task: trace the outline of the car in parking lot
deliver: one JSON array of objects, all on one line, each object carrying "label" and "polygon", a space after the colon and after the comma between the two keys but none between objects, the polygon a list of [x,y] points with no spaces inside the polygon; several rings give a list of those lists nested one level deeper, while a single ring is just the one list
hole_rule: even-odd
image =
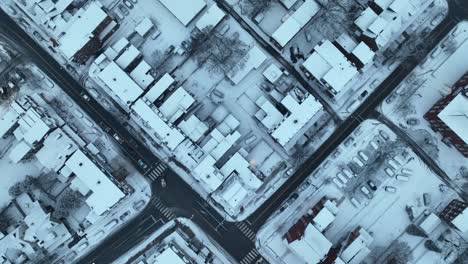
[{"label": "car in parking lot", "polygon": [[358,154],[361,159],[365,162],[367,162],[369,159],[368,155],[363,151],[358,151]]},{"label": "car in parking lot", "polygon": [[127,9],[124,5],[120,4],[118,7],[119,11],[123,14],[122,15],[126,16],[129,15],[129,11]]},{"label": "car in parking lot", "polygon": [[336,175],[339,180],[341,180],[342,183],[346,184],[348,181],[345,176],[341,173],[337,173]]},{"label": "car in parking lot", "polygon": [[412,175],[412,170],[407,168],[403,168],[401,171],[402,174],[410,176],[408,175]]},{"label": "car in parking lot", "polygon": [[335,184],[336,186],[337,184],[337,187],[341,188],[345,187],[343,186],[345,185],[336,178],[334,176],[332,180]]},{"label": "car in parking lot", "polygon": [[425,206],[429,206],[431,203],[431,197],[429,193],[424,193],[423,196],[423,202]]},{"label": "car in parking lot", "polygon": [[389,159],[387,162],[387,163],[389,166],[390,167],[395,170],[397,170],[399,168],[399,164],[396,163],[394,159]]},{"label": "car in parking lot", "polygon": [[383,189],[387,192],[392,193],[396,193],[397,189],[396,187],[391,186],[387,186]]},{"label": "car in parking lot", "polygon": [[134,7],[133,3],[128,0],[123,0],[123,2],[125,5],[126,6],[130,9],[132,9]]},{"label": "car in parking lot", "polygon": [[221,35],[225,35],[230,28],[230,25],[229,24],[225,24],[219,31],[220,36]]},{"label": "car in parking lot", "polygon": [[379,133],[382,138],[386,141],[387,141],[391,138],[390,137],[385,131],[381,130],[380,129]]},{"label": "car in parking lot", "polygon": [[360,191],[361,189],[361,191],[368,199],[372,199],[373,197],[372,193],[369,190],[366,186],[361,186]]},{"label": "car in parking lot", "polygon": [[384,171],[389,177],[393,177],[395,175],[395,171],[391,168],[388,167],[384,169]]},{"label": "car in parking lot", "polygon": [[356,198],[352,197],[350,200],[353,205],[357,208],[358,208],[362,205],[361,204]]},{"label": "car in parking lot", "polygon": [[345,175],[349,178],[351,179],[352,178],[355,176],[349,169],[345,168],[342,170]]},{"label": "car in parking lot", "polygon": [[356,156],[355,156],[351,159],[360,167],[364,167],[365,164],[363,163],[361,159]]},{"label": "car in parking lot", "polygon": [[375,150],[378,150],[379,148],[379,146],[376,141],[373,140],[369,142],[370,146]]},{"label": "car in parking lot", "polygon": [[374,184],[375,183],[371,181],[373,180],[368,180],[367,183],[368,185],[372,191],[376,191],[377,190],[377,186]]},{"label": "car in parking lot", "polygon": [[409,181],[409,177],[405,175],[397,175],[396,178],[397,180],[402,181]]}]

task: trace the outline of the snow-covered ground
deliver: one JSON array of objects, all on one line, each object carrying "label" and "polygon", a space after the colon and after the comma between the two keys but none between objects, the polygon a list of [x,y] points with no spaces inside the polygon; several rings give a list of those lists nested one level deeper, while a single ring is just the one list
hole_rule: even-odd
[{"label": "snow-covered ground", "polygon": [[[235,263],[235,260],[218,244],[189,219],[183,218],[178,218],[167,223],[156,231],[134,248],[127,252],[114,262],[119,264],[130,263],[138,263],[144,259],[149,263],[155,263],[151,261],[158,263],[168,263],[167,260],[176,263],[183,261],[187,263],[206,263],[208,254],[211,252],[212,256],[212,261],[208,263],[221,264]],[[184,226],[194,233],[194,237],[187,241],[187,235],[184,231]],[[198,253],[194,251],[193,247],[199,247],[201,243],[203,249],[199,248]],[[168,250],[177,254],[175,255],[163,253]],[[166,255],[171,255],[172,258],[167,258]],[[194,241],[198,240],[199,244]]]},{"label": "snow-covered ground", "polygon": [[[70,99],[65,92],[47,77],[45,73],[32,64],[21,64],[16,67],[25,77],[24,83],[21,84],[15,98],[21,98],[28,95],[39,94],[46,100],[49,106],[42,106],[47,108],[50,115],[58,115],[57,118],[63,119],[72,129],[88,143],[93,143],[99,152],[97,159],[101,161],[113,174],[119,171],[127,173],[126,181],[135,191],[121,201],[116,207],[106,213],[92,225],[82,222],[89,210],[83,207],[76,210],[67,219],[72,232],[76,232],[84,238],[73,247],[71,253],[69,248],[60,248],[57,253],[59,258],[66,256],[68,262],[86,252],[101,241],[108,235],[116,230],[143,209],[148,201],[151,194],[151,189],[145,178],[139,173],[134,168],[120,153],[113,139],[109,136],[85,114],[83,110]],[[34,158],[18,164],[12,163],[9,158],[10,145],[15,143],[15,138],[11,136],[0,140],[2,152],[0,156],[0,165],[4,179],[1,181],[0,198],[0,205],[6,205],[12,199],[8,193],[8,188],[28,175],[35,177],[43,177],[46,172],[43,166]],[[4,113],[9,107],[9,102],[5,102],[0,107],[0,112]]]},{"label": "snow-covered ground", "polygon": [[428,56],[421,64],[417,66],[414,70],[381,105],[379,110],[393,122],[398,125],[422,147],[457,184],[464,184],[466,180],[459,176],[460,171],[462,166],[467,166],[468,160],[459,152],[455,148],[444,143],[440,134],[433,131],[430,127],[429,122],[423,118],[424,114],[439,100],[447,94],[454,83],[468,71],[468,62],[465,57],[468,51],[468,22],[465,21],[458,24],[441,42]]},{"label": "snow-covered ground", "polygon": [[[280,260],[293,253],[287,250],[287,243],[282,237],[291,226],[323,197],[331,198],[338,201],[338,213],[334,221],[324,232],[325,237],[335,245],[343,241],[347,234],[359,226],[367,230],[374,239],[370,249],[388,248],[394,239],[414,241],[414,237],[405,235],[405,230],[412,222],[407,212],[408,207],[414,208],[414,218],[422,217],[424,211],[438,213],[453,199],[458,197],[454,191],[445,187],[441,190],[442,182],[404,143],[400,141],[392,131],[382,124],[374,120],[366,120],[320,167],[316,169],[296,192],[298,195],[296,199],[287,200],[280,211],[276,212],[258,233],[257,242],[257,247],[262,255],[272,263],[285,263]],[[420,243],[410,243],[415,260],[429,254],[428,250],[420,247]],[[369,159],[364,167],[359,169],[356,162],[352,161],[361,150]],[[341,188],[333,180],[339,172],[348,180]],[[424,193],[430,194],[432,203],[425,204],[422,197]],[[345,176],[343,169],[347,169],[357,174],[350,179]],[[369,199],[360,189],[363,185],[373,194]],[[438,262],[444,255],[438,253],[431,263],[451,263],[449,262]],[[405,175],[409,177],[408,181],[397,180],[394,175]],[[395,193],[385,191],[385,186],[391,186],[397,188]],[[369,186],[368,181],[372,181],[378,189],[373,192]],[[441,232],[449,228],[447,224],[442,223],[439,228]],[[387,174],[389,167],[393,172],[393,178]],[[370,256],[367,263],[377,263]],[[351,202],[352,198],[357,199],[356,205]],[[441,233],[434,232],[434,237]],[[380,257],[381,252],[375,257]]]}]

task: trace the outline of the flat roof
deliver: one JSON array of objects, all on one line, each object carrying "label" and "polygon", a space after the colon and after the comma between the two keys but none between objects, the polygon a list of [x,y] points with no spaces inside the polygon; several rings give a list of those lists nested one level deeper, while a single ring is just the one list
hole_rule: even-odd
[{"label": "flat roof", "polygon": [[453,131],[468,145],[468,98],[461,93],[459,93],[438,115],[439,118]]},{"label": "flat roof", "polygon": [[156,264],[185,264],[185,263],[182,258],[178,255],[169,247],[167,247],[163,252],[154,259],[155,263]]},{"label": "flat roof", "polygon": [[221,168],[220,170],[223,175],[228,176],[235,171],[239,177],[245,185],[249,186],[252,189],[256,189],[260,187],[262,183],[253,173],[250,169],[250,164],[245,158],[241,156],[239,152],[236,152]]},{"label": "flat roof", "polygon": [[94,2],[90,2],[86,7],[85,11],[74,16],[78,16],[78,19],[74,21],[72,25],[68,28],[63,36],[59,38],[58,42],[60,43],[60,49],[69,60],[88,43],[93,35],[93,31],[108,17],[98,4]]},{"label": "flat roof", "polygon": [[215,169],[215,165],[216,161],[211,155],[207,155],[194,169],[193,172],[194,176],[203,183],[204,188],[210,193],[216,190],[223,182],[226,177]]},{"label": "flat roof", "polygon": [[206,2],[203,0],[190,0],[189,7],[186,0],[158,0],[186,27],[205,6],[206,6]]},{"label": "flat roof", "polygon": [[322,105],[311,95],[307,97],[304,101],[300,103],[293,98],[289,93],[281,102],[290,112],[290,115],[276,128],[272,134],[272,137],[276,139],[282,146],[285,146],[293,137],[297,135],[300,130],[305,126],[316,113],[322,109]]},{"label": "flat roof", "polygon": [[15,163],[16,163],[20,162],[32,149],[30,146],[23,141],[21,141],[13,147],[9,154],[9,159]]},{"label": "flat roof", "polygon": [[111,61],[98,75],[98,76],[106,85],[111,91],[121,99],[124,104],[129,105],[135,101],[144,91],[137,85],[137,83],[130,78],[127,73],[122,70],[115,62]]},{"label": "flat roof", "polygon": [[288,244],[288,246],[295,254],[303,259],[307,263],[320,263],[323,258],[327,255],[333,244],[318,230],[310,223],[306,228],[303,237]]},{"label": "flat roof", "polygon": [[78,145],[60,128],[57,128],[49,134],[43,142],[43,146],[35,155],[39,162],[45,167],[52,170],[57,171],[64,165],[67,158],[78,149]]},{"label": "flat roof", "polygon": [[324,42],[316,46],[313,52],[303,64],[304,68],[309,72],[317,79],[326,83],[338,93],[339,93],[352,78],[357,75],[358,71],[336,47],[329,40],[325,40]]},{"label": "flat roof", "polygon": [[181,86],[174,91],[163,103],[159,108],[160,112],[168,119],[170,123],[174,122],[185,113],[190,106],[195,102],[195,99]]},{"label": "flat roof", "polygon": [[17,124],[19,118],[19,114],[11,108],[6,114],[0,116],[0,137],[2,137],[11,129]]},{"label": "flat roof", "polygon": [[360,42],[356,48],[352,51],[353,56],[354,55],[365,65],[371,61],[372,61],[373,58],[375,54],[364,42]]},{"label": "flat roof", "polygon": [[253,46],[249,51],[247,57],[248,55],[248,58],[244,65],[245,66],[241,69],[233,72],[231,71],[226,74],[229,79],[236,85],[241,81],[254,69],[255,69],[259,68],[266,59],[267,57],[263,52],[263,51],[256,46]]},{"label": "flat roof", "polygon": [[141,118],[145,124],[144,129],[150,128],[154,131],[148,131],[147,133],[154,136],[160,140],[167,145],[170,150],[174,150],[185,138],[185,136],[175,128],[170,127],[158,114],[158,110],[150,108],[142,99],[136,101],[132,108],[135,112],[137,116]]},{"label": "flat roof", "polygon": [[93,161],[80,150],[77,150],[65,163],[68,168],[77,176],[73,181],[78,181],[82,184],[86,185],[93,193],[87,197],[86,202],[97,215],[101,215],[125,196],[125,194],[115,185],[113,181],[109,179]]},{"label": "flat roof", "polygon": [[140,52],[134,45],[129,45],[125,50],[115,61],[117,65],[118,65],[123,69],[127,68],[141,53]]},{"label": "flat roof", "polygon": [[171,85],[175,83],[174,79],[170,74],[166,73],[155,83],[155,85],[151,87],[149,91],[145,94],[145,98],[152,102],[156,101],[166,90],[170,88]]},{"label": "flat roof", "polygon": [[262,95],[255,101],[256,105],[260,108],[255,115],[255,116],[268,130],[272,130],[273,131],[282,121],[284,116],[283,115],[266,97]]},{"label": "flat roof", "polygon": [[274,83],[281,77],[283,73],[279,67],[275,64],[271,64],[263,73],[263,75],[266,79],[272,83]]},{"label": "flat roof", "polygon": [[141,36],[143,37],[144,36],[150,31],[153,26],[154,28],[154,26],[151,20],[147,17],[145,17],[135,28],[135,32],[136,32]]},{"label": "flat roof", "polygon": [[319,5],[313,0],[306,0],[286,21],[285,20],[272,35],[272,36],[281,47],[284,47],[312,18],[320,9]]},{"label": "flat roof", "polygon": [[213,28],[217,26],[220,22],[226,15],[217,5],[215,2],[203,15],[198,21],[197,20],[196,26],[199,30],[203,30],[206,27],[210,26]]},{"label": "flat roof", "polygon": [[191,115],[187,120],[182,120],[178,126],[182,131],[186,135],[193,141],[195,142],[199,140],[208,130],[208,126],[197,117],[195,115]]},{"label": "flat roof", "polygon": [[146,89],[154,80],[154,79],[150,73],[152,70],[151,66],[145,61],[143,59],[134,69],[130,74],[130,76],[138,85],[144,89]]}]

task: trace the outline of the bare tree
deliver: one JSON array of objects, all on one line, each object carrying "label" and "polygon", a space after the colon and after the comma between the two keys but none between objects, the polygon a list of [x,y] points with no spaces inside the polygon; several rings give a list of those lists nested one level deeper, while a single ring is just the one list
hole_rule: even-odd
[{"label": "bare tree", "polygon": [[[199,66],[205,65],[210,72],[222,72],[226,73],[232,71],[236,71],[243,68],[248,57],[248,45],[243,42],[239,39],[238,34],[234,34],[230,36],[223,36],[219,34],[209,34],[206,39],[206,41],[203,41],[203,35],[199,37],[201,41],[197,41],[190,50],[191,53],[195,58]],[[201,33],[205,35],[209,33]]]},{"label": "bare tree", "polygon": [[359,6],[357,5],[355,1],[331,0],[316,0],[320,7],[320,9],[313,19],[314,29],[318,30],[325,38],[332,39],[336,38],[340,34],[348,29],[355,19],[360,12]]},{"label": "bare tree", "polygon": [[451,54],[455,52],[458,48],[459,45],[458,44],[457,40],[454,38],[448,38],[443,45],[443,49],[447,54]]},{"label": "bare tree", "polygon": [[394,49],[387,49],[384,53],[385,56],[394,58],[397,60],[401,60],[412,59],[418,61],[424,58],[429,52],[433,48],[434,39],[431,38],[428,32],[423,31],[416,34],[410,36],[403,42]]},{"label": "bare tree", "polygon": [[245,14],[251,17],[253,17],[262,12],[264,12],[268,10],[271,6],[273,0],[242,0],[239,5],[241,9],[241,13],[244,15]]},{"label": "bare tree", "polygon": [[412,256],[411,249],[409,245],[405,242],[398,241],[398,242],[393,243],[391,247],[387,250],[385,263],[390,264],[405,264],[412,260]]},{"label": "bare tree", "polygon": [[453,264],[464,264],[468,263],[468,250],[466,250],[461,254],[460,254]]},{"label": "bare tree", "polygon": [[16,183],[9,188],[9,195],[14,198],[15,198],[22,194],[23,193],[29,193],[38,188],[38,183],[37,179],[31,176],[27,175],[25,179],[22,181]]},{"label": "bare tree", "polygon": [[55,207],[55,211],[53,212],[53,216],[57,218],[64,218],[69,216],[70,212],[71,212],[76,209],[77,209],[82,205],[84,201],[84,197],[77,192],[70,189],[66,189],[58,198]]}]

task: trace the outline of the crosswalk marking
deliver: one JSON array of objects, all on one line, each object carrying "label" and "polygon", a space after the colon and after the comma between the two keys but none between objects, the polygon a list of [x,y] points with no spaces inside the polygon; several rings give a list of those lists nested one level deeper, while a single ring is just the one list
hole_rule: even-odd
[{"label": "crosswalk marking", "polygon": [[246,254],[240,262],[240,264],[248,264],[252,263],[256,260],[259,255],[259,252],[254,248],[247,254]]},{"label": "crosswalk marking", "polygon": [[150,171],[147,175],[150,179],[154,181],[158,179],[161,175],[163,175],[167,168],[163,163],[160,163]]},{"label": "crosswalk marking", "polygon": [[157,198],[152,201],[156,207],[156,209],[162,213],[167,219],[171,220],[175,218],[175,214],[168,208],[158,199]]},{"label": "crosswalk marking", "polygon": [[255,240],[255,232],[252,231],[245,223],[241,222],[237,222],[236,225],[239,230],[249,239],[254,242]]}]

